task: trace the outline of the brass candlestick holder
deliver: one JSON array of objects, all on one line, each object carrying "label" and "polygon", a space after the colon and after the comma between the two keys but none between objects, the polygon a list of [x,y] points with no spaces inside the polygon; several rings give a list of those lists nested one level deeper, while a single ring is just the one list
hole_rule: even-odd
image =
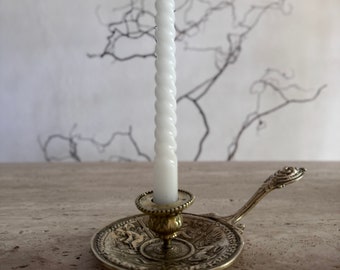
[{"label": "brass candlestick holder", "polygon": [[187,191],[179,190],[179,197],[177,202],[167,205],[158,205],[152,202],[153,195],[152,191],[141,194],[136,200],[136,206],[143,214],[120,219],[99,230],[93,237],[91,241],[91,247],[94,254],[105,267],[109,269],[163,270],[167,269],[176,270],[224,269],[230,266],[240,254],[244,244],[242,237],[244,226],[238,223],[266,194],[275,189],[284,187],[301,179],[305,173],[305,168],[285,167],[269,177],[248,201],[233,215],[222,217],[215,214],[205,214],[201,215],[181,213],[194,202],[194,196]]}]

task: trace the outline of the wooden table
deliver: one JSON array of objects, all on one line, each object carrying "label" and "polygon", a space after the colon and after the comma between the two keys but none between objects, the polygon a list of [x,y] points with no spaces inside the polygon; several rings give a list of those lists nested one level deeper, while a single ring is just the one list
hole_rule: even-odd
[{"label": "wooden table", "polygon": [[[83,269],[102,269],[90,251],[90,238],[98,229],[119,218],[138,213],[133,202],[138,195],[152,188],[152,168],[150,163],[108,163],[70,164],[0,164],[0,270],[15,269]],[[244,236],[245,247],[241,255],[230,269],[340,269],[340,163],[322,162],[295,163],[265,162],[233,162],[193,163],[179,164],[180,187],[194,193],[197,198],[193,206],[187,212],[198,213],[216,212],[225,215],[231,214],[244,204],[267,177],[285,165],[303,166],[309,170],[303,180],[280,190],[274,191],[266,198],[241,221],[246,225]]]}]

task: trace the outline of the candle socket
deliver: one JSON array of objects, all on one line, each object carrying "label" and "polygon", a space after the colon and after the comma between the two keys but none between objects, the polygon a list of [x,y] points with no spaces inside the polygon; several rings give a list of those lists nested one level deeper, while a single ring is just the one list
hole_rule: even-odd
[{"label": "candle socket", "polygon": [[183,224],[183,218],[182,214],[183,210],[189,207],[193,203],[195,198],[192,194],[188,192],[183,190],[178,190],[178,200],[174,203],[162,205],[155,204],[153,201],[153,192],[151,191],[142,194],[138,196],[135,202],[138,209],[145,214],[149,216],[148,223],[149,229],[156,233],[163,242],[162,249],[165,252],[173,248],[172,243],[172,239],[176,238],[178,232],[181,228]]}]

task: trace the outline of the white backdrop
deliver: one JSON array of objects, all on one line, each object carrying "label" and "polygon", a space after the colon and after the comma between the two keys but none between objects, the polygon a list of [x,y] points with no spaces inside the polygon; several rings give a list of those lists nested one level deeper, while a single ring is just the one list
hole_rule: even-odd
[{"label": "white backdrop", "polygon": [[[38,141],[43,145],[52,134],[62,135],[51,139],[46,149],[48,157],[67,158],[72,161],[72,154],[82,160],[145,160],[153,157],[154,107],[154,59],[150,57],[121,62],[115,61],[110,56],[89,58],[87,54],[101,54],[106,45],[109,32],[106,24],[120,19],[123,11],[112,10],[118,6],[127,5],[131,1],[37,0],[0,0],[0,162],[44,161],[44,155]],[[340,63],[340,2],[336,0],[313,0],[307,1],[289,0],[284,5],[285,14],[276,9],[268,10],[261,18],[243,42],[237,61],[229,66],[199,103],[209,124],[209,135],[204,141],[198,160],[227,160],[228,148],[241,129],[247,115],[256,109],[256,94],[249,93],[252,83],[262,77],[268,68],[287,73],[291,78],[287,80],[273,71],[267,81],[282,88],[289,87],[287,94],[291,100],[312,98],[318,89],[323,89],[315,100],[306,103],[290,104],[276,112],[263,117],[245,129],[240,138],[234,160],[340,160],[340,154],[340,83],[339,79]],[[196,34],[177,45],[177,76],[178,96],[182,95],[216,72],[214,65],[214,56],[211,52],[197,51],[198,48],[223,48],[227,51],[226,33],[237,30],[229,27],[232,13],[227,9],[215,13],[205,23]],[[187,99],[178,104],[178,155],[180,160],[193,160],[197,154],[199,143],[206,130],[201,116],[192,102]],[[134,41],[125,40],[123,45],[117,49],[123,56],[133,52],[148,52],[155,45],[151,38]],[[267,91],[261,98],[261,111],[266,110],[282,102],[277,91],[270,91],[268,84]],[[197,0],[187,16],[193,19],[199,18],[209,7]],[[242,18],[253,1],[235,1],[235,17]],[[106,148],[95,147],[94,142],[107,142],[114,132],[120,132]],[[274,1],[256,1],[257,5],[264,5]],[[145,4],[152,9],[153,1],[147,0]],[[252,91],[261,91],[257,84]],[[227,1],[210,1],[214,4]],[[185,0],[175,2],[180,6]],[[186,46],[196,49],[186,51]],[[178,11],[178,23],[182,20]]]}]

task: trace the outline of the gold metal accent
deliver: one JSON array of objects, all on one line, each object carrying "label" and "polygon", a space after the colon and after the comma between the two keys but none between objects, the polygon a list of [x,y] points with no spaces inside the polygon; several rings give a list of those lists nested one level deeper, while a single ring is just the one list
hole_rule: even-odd
[{"label": "gold metal accent", "polygon": [[153,202],[153,192],[151,191],[144,193],[137,197],[135,202],[138,209],[145,214],[149,215],[148,225],[150,229],[156,233],[163,241],[163,249],[172,249],[172,239],[176,237],[178,232],[182,226],[183,222],[182,211],[188,207],[193,203],[195,198],[192,194],[188,192],[183,190],[178,190],[178,200],[172,204],[158,205]]},{"label": "gold metal accent", "polygon": [[190,192],[179,190],[179,200],[173,204],[167,205],[156,205],[152,200],[152,192],[146,192],[137,197],[136,202],[137,208],[146,214],[124,218],[114,222],[103,228],[93,236],[91,243],[92,251],[97,258],[106,268],[119,270],[123,269],[144,270],[150,269],[161,270],[169,269],[178,270],[224,269],[230,266],[240,254],[244,244],[242,237],[244,226],[237,223],[266,195],[271,191],[278,188],[282,188],[301,179],[306,171],[304,168],[285,167],[266,179],[262,185],[248,201],[235,214],[223,217],[212,214],[199,215],[183,213],[181,212],[193,203],[194,197]]},{"label": "gold metal accent", "polygon": [[279,170],[275,173],[267,178],[259,189],[255,193],[247,202],[247,203],[234,214],[223,218],[225,220],[231,224],[234,224],[241,220],[251,209],[255,207],[260,200],[270,192],[276,189],[282,188],[289,184],[293,183],[301,179],[305,173],[306,169],[302,168],[290,167],[284,167],[283,169]]},{"label": "gold metal accent", "polygon": [[156,234],[148,228],[148,215],[138,215],[118,220],[100,230],[92,239],[92,251],[100,262],[108,269],[127,269],[144,270],[148,269],[161,270],[169,269],[173,270],[210,269],[224,269],[233,263],[243,248],[243,242],[241,234],[231,225],[227,223],[223,223],[209,218],[191,214],[183,213],[183,225],[176,239],[173,239],[173,248],[165,251],[162,247],[162,240],[158,239]]}]

